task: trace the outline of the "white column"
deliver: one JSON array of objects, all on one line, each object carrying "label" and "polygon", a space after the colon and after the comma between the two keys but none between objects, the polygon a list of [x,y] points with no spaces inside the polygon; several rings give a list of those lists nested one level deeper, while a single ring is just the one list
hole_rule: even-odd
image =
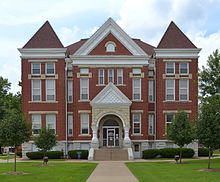
[{"label": "white column", "polygon": [[98,127],[96,126],[92,126],[93,135],[91,143],[91,148],[96,149],[100,148],[99,147],[99,141],[97,137],[97,135]]},{"label": "white column", "polygon": [[129,132],[130,126],[125,126],[124,129],[124,135],[123,148],[131,148],[131,141],[129,136]]},{"label": "white column", "polygon": [[127,127],[124,127],[125,137],[124,135],[124,140],[130,140],[129,135],[129,131],[130,127],[129,126],[125,126]]}]

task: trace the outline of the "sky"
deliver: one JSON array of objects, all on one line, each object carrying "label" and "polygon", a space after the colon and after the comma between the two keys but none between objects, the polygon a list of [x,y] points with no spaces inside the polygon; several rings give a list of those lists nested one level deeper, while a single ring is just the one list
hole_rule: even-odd
[{"label": "sky", "polygon": [[111,16],[127,34],[133,38],[138,38],[156,47],[171,21],[174,21],[177,25],[190,39],[197,47],[202,49],[199,60],[199,68],[206,65],[208,56],[215,50],[220,48],[220,0],[79,0],[18,0],[11,0],[4,1],[0,1],[0,76],[8,79],[11,84],[11,92],[15,93],[20,90],[18,83],[21,79],[21,63],[20,54],[17,48],[21,48],[48,19],[64,46],[71,44],[83,38],[88,38]]}]

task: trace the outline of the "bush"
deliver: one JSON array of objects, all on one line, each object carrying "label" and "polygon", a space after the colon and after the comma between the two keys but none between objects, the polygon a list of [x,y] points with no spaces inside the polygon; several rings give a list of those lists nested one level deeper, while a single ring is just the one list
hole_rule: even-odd
[{"label": "bush", "polygon": [[17,156],[22,157],[22,151],[17,151]]},{"label": "bush", "polygon": [[[201,156],[209,156],[209,149],[207,148],[199,148],[198,150],[198,154],[199,158]],[[213,152],[212,150],[211,155],[212,157]]]},{"label": "bush", "polygon": [[182,157],[185,158],[192,158],[193,157],[195,153],[193,149],[189,148],[183,148],[182,151]]},{"label": "bush", "polygon": [[146,159],[150,158],[154,158],[158,155],[160,154],[159,149],[147,149],[149,150],[144,150],[143,153],[143,158]]},{"label": "bush", "polygon": [[[178,148],[162,148],[164,149],[160,149],[160,155],[164,158],[174,158],[175,155],[179,155],[180,153],[180,149]],[[194,155],[194,150],[190,148],[182,148],[182,157],[185,158],[192,158]]]},{"label": "bush", "polygon": [[[45,156],[46,156],[50,159],[59,159],[63,156],[63,152],[61,151],[49,151],[47,152],[46,152]],[[26,153],[27,157],[31,159],[42,159],[43,157],[43,152],[41,151],[37,151],[39,152],[30,152]]]},{"label": "bush", "polygon": [[69,157],[72,159],[78,159],[78,155],[77,152],[81,152],[81,159],[87,159],[88,157],[88,150],[72,150],[68,152]]}]

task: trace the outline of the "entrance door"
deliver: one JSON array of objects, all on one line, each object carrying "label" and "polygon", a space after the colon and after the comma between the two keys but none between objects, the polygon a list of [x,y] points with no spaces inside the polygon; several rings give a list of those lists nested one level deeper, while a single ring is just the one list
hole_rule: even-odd
[{"label": "entrance door", "polygon": [[112,147],[116,146],[115,145],[115,129],[109,129],[108,127],[107,132],[107,146]]},{"label": "entrance door", "polygon": [[134,158],[141,158],[141,154],[140,145],[139,143],[135,143],[134,146],[134,153],[133,151],[134,155]]}]

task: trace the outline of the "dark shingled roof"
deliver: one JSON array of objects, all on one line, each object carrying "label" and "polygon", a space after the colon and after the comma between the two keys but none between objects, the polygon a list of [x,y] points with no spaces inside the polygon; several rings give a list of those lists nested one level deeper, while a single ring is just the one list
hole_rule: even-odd
[{"label": "dark shingled roof", "polygon": [[46,21],[42,26],[33,36],[24,46],[23,48],[63,48],[63,46],[61,42],[53,29],[48,21]]},{"label": "dark shingled roof", "polygon": [[171,22],[163,36],[157,48],[197,48],[188,38],[177,26],[172,20]]}]

